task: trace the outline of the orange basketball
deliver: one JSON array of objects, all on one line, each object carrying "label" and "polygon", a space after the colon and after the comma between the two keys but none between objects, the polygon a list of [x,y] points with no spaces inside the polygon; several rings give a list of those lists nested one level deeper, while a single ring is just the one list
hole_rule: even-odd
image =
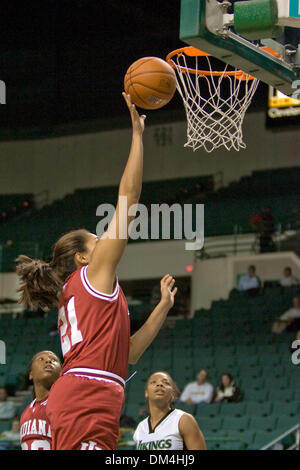
[{"label": "orange basketball", "polygon": [[124,78],[124,89],[126,93],[130,94],[131,99],[134,104],[143,109],[158,109],[166,105],[172,98],[176,90],[176,78],[175,73],[171,66],[165,61],[156,57],[144,57],[134,62],[128,69]]}]

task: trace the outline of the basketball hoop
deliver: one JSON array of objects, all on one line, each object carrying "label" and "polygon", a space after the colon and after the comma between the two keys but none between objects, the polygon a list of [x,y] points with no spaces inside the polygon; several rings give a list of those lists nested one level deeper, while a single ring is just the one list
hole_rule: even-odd
[{"label": "basketball hoop", "polygon": [[[194,151],[202,147],[209,153],[218,148],[225,147],[229,152],[232,148],[237,151],[246,148],[243,138],[242,126],[245,115],[259,83],[258,79],[238,69],[228,71],[228,64],[223,71],[213,71],[210,59],[211,55],[191,46],[178,49],[168,54],[166,61],[176,70],[177,89],[183,100],[187,118],[187,141],[184,147],[192,147]],[[207,67],[204,71],[200,63],[206,60]],[[188,65],[193,61],[192,66]]]}]

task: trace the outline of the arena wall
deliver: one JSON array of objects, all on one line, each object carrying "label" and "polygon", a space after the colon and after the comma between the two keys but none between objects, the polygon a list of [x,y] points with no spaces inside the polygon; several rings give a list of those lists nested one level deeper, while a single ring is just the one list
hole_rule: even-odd
[{"label": "arena wall", "polygon": [[280,252],[267,254],[227,256],[227,257],[208,260],[197,260],[194,267],[192,282],[192,288],[191,311],[193,312],[198,309],[203,308],[209,309],[213,300],[227,299],[231,290],[237,286],[238,274],[247,274],[247,269],[250,264],[256,265],[256,272],[262,282],[278,280],[283,276],[283,269],[287,266],[291,267],[294,276],[300,279],[300,261],[296,254],[292,252]]},{"label": "arena wall", "polygon": [[[261,281],[281,279],[284,267],[291,266],[294,275],[300,279],[300,259],[292,252],[285,252],[266,254],[250,254],[208,259],[196,259],[194,251],[185,250],[185,241],[167,241],[163,242],[148,242],[128,245],[118,268],[118,280],[137,280],[159,278],[168,273],[175,277],[191,276],[191,315],[196,310],[202,308],[210,308],[212,301],[222,299],[227,299],[231,289],[236,288],[238,275],[246,273],[249,264],[254,264]],[[0,296],[17,300],[18,296],[16,291],[18,286],[18,279],[15,273],[0,273]],[[189,274],[186,269],[188,265],[193,265],[193,271]]]},{"label": "arena wall", "polygon": [[[118,184],[129,153],[131,132],[129,128],[102,132],[53,138],[48,139],[0,142],[0,183],[1,193],[21,193],[49,191],[49,201],[58,199],[78,188],[97,187]],[[201,150],[195,152],[183,146],[186,140],[186,122],[178,122],[156,126],[151,125],[151,114],[148,118],[144,141],[145,147],[144,181],[149,181],[212,174],[223,171],[225,185],[256,170],[300,165],[300,135],[297,129],[278,133],[265,129],[265,112],[253,112],[247,114],[244,125],[244,137],[248,148],[240,152],[221,150],[208,154]]]}]

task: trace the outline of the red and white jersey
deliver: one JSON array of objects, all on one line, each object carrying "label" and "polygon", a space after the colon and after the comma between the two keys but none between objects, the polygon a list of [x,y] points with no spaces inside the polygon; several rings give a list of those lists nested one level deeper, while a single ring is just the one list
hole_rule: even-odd
[{"label": "red and white jersey", "polygon": [[128,366],[130,331],[130,322],[127,302],[123,292],[116,279],[114,291],[110,296],[95,290],[90,284],[86,276],[87,265],[73,272],[65,282],[60,297],[58,323],[64,360],[62,375],[71,373],[76,375],[103,380],[113,381],[124,387]]},{"label": "red and white jersey", "polygon": [[46,410],[47,398],[40,401],[33,400],[32,402],[23,412],[20,419],[20,426],[21,446],[22,450],[51,450],[51,431],[49,421],[46,415]]}]

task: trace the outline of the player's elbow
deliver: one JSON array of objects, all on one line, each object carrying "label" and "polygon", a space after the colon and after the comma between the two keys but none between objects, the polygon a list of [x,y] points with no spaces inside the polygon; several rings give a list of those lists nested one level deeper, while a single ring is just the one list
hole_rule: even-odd
[{"label": "player's elbow", "polygon": [[129,355],[129,359],[128,361],[130,365],[133,365],[137,363],[139,358],[140,357],[138,357],[135,355]]},{"label": "player's elbow", "polygon": [[139,202],[140,197],[141,193],[141,186],[137,187],[137,186],[134,181],[130,182],[131,181],[127,181],[127,182],[120,184],[119,191],[119,197],[122,196],[127,198],[127,203],[129,207],[134,204]]},{"label": "player's elbow", "polygon": [[129,357],[128,362],[133,365],[137,363],[140,358],[142,354],[141,352],[136,351],[134,347],[133,348],[131,344],[131,346],[129,352]]}]

